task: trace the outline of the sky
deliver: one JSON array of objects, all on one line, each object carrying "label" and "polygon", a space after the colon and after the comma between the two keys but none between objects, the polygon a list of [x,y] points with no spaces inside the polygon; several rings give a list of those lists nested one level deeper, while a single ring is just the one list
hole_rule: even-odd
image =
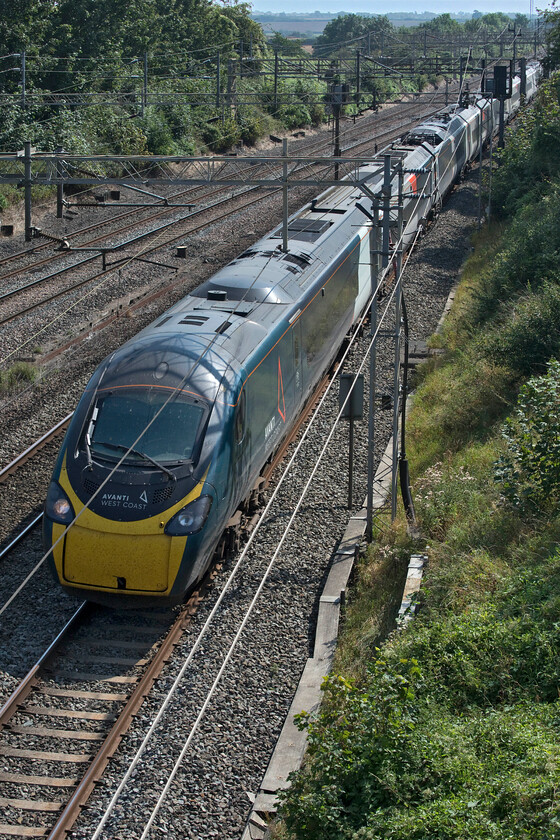
[{"label": "sky", "polygon": [[[430,11],[436,14],[465,12],[471,14],[475,9],[485,13],[499,11],[529,15],[531,10],[530,0],[471,0],[472,6],[466,4],[466,0],[376,0],[372,2],[365,0],[281,0],[253,0],[253,12],[286,13],[307,13],[315,11],[326,12],[335,12],[381,14],[392,12],[418,12]],[[537,0],[532,4],[533,14],[537,8],[542,9],[549,7],[550,3]]]}]

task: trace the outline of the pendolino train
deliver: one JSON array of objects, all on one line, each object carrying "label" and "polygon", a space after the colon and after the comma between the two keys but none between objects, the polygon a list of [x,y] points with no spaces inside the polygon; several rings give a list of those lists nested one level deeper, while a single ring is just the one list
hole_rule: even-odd
[{"label": "pendolino train", "polygon": [[[44,539],[56,577],[68,592],[105,604],[178,603],[205,572],[230,517],[255,486],[263,466],[295,420],[320,377],[333,360],[346,333],[364,309],[373,291],[370,264],[371,223],[356,205],[365,199],[359,188],[343,180],[288,219],[288,252],[282,249],[282,228],[277,228],[231,262],[106,359],[94,373],[78,405],[61,448],[45,503]],[[474,95],[460,106],[450,106],[416,127],[389,151],[402,161],[404,174],[403,203],[406,242],[440,201],[497,125],[498,104]],[[380,156],[359,171],[371,191],[378,194],[383,178]],[[506,111],[508,117],[520,107],[521,80],[516,77]],[[526,98],[534,96],[538,77],[538,65],[527,66]]]}]

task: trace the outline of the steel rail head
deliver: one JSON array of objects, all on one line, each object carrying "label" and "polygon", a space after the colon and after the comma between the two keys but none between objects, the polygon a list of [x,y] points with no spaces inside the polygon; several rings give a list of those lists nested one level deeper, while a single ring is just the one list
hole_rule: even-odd
[{"label": "steel rail head", "polygon": [[52,642],[12,693],[0,710],[0,726],[4,726],[13,715],[22,701],[27,697],[34,685],[39,671],[55,652],[62,641],[82,618],[89,606],[89,602],[83,601],[79,606],[66,624]]}]

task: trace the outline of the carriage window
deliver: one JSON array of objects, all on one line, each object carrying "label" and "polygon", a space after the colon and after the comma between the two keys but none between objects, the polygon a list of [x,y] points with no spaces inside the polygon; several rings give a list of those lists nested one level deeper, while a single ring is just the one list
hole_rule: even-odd
[{"label": "carriage window", "polygon": [[235,419],[235,443],[239,444],[243,441],[245,434],[245,429],[246,403],[245,390],[243,389],[240,394],[236,410]]}]

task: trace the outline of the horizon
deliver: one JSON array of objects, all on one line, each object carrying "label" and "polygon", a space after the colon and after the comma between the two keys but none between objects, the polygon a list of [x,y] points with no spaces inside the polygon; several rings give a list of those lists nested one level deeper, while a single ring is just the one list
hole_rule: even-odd
[{"label": "horizon", "polygon": [[[535,18],[542,9],[537,9],[531,0],[506,0],[502,3],[497,0],[475,0],[472,10],[466,10],[464,0],[450,3],[446,0],[429,0],[430,9],[414,7],[414,0],[391,0],[390,8],[386,8],[384,4],[379,4],[380,8],[372,9],[372,4],[367,3],[363,0],[357,2],[355,7],[346,10],[327,8],[335,4],[326,0],[288,0],[280,5],[276,0],[258,0],[252,11],[253,16],[260,13],[267,14],[311,14],[315,12],[336,16],[342,14],[362,14],[385,15],[393,13],[407,13],[411,15],[428,13],[436,15],[447,13],[454,15],[465,15],[472,16],[473,12],[478,11],[484,14],[495,12],[502,12],[513,15],[524,14],[528,17],[532,14]],[[547,3],[544,8],[549,8],[552,3]],[[425,0],[421,0],[424,7]]]}]

